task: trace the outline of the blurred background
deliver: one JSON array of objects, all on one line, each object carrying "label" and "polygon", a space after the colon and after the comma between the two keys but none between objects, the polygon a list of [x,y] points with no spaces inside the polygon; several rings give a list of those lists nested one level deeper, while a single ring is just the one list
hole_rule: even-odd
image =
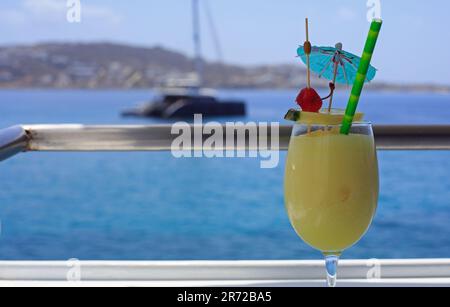
[{"label": "blurred background", "polygon": [[[310,39],[314,45],[330,46],[342,41],[345,50],[361,54],[369,25],[366,14],[379,3],[384,25],[372,64],[379,69],[376,79],[364,93],[360,106],[367,119],[376,124],[450,124],[450,59],[447,55],[450,43],[442,31],[450,26],[448,1],[436,0],[431,4],[420,1],[399,1],[331,0],[313,1],[199,0],[200,50],[193,44],[192,3],[188,0],[136,0],[132,2],[81,0],[80,23],[68,18],[78,1],[68,7],[66,0],[2,0],[0,9],[0,128],[19,124],[66,123],[95,124],[151,124],[172,122],[166,118],[122,117],[120,112],[161,95],[161,88],[177,79],[191,82],[200,62],[202,69],[201,86],[215,89],[214,98],[246,101],[247,115],[232,118],[218,117],[215,121],[277,121],[287,125],[282,119],[287,110],[293,107],[298,90],[305,86],[305,67],[296,56],[296,48],[305,41],[304,18],[310,18]],[[284,153],[278,169],[262,170],[257,159],[174,159],[170,153],[35,153],[21,155],[0,164],[0,258],[6,260],[126,259],[145,260],[242,259],[307,259],[321,256],[300,241],[290,226],[284,207],[283,195]],[[360,243],[346,253],[344,258],[450,258],[450,181],[447,171],[450,167],[450,152],[380,152],[381,190],[379,210],[373,226]],[[335,107],[345,107],[349,88],[339,87]],[[314,78],[314,84],[325,94],[324,82]]]}]

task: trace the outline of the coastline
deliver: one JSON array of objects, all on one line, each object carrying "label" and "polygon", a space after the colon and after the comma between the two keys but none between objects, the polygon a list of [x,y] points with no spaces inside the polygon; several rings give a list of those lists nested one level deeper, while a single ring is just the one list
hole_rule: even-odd
[{"label": "coastline", "polygon": [[[402,93],[421,94],[425,93],[440,94],[446,95],[450,94],[450,86],[440,85],[429,85],[425,84],[411,85],[379,84],[368,84],[364,91],[371,93]],[[58,92],[71,91],[86,91],[99,92],[106,91],[117,92],[133,90],[134,91],[157,91],[161,89],[160,87],[47,87],[33,86],[29,87],[13,86],[0,86],[0,91],[54,91]],[[215,90],[220,91],[294,91],[298,91],[298,88],[292,87],[216,87]],[[348,89],[339,89],[335,92],[342,93],[348,92],[352,87],[348,87]],[[324,86],[316,86],[315,88],[319,90],[327,90],[328,88]]]}]

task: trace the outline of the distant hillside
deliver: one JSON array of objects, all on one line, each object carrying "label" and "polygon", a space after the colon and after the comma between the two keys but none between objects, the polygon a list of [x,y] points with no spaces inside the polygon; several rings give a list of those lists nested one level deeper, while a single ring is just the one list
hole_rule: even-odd
[{"label": "distant hillside", "polygon": [[[104,43],[93,44],[43,44],[31,46],[0,47],[0,87],[79,88],[146,88],[158,86],[170,79],[184,79],[192,75],[194,65],[192,59],[180,53],[158,47],[152,48],[146,48]],[[214,63],[205,63],[205,85],[211,87],[234,88],[287,88],[296,87],[304,82],[304,69],[300,66],[274,66],[244,67]]]},{"label": "distant hillside", "polygon": [[[192,76],[194,68],[193,60],[181,53],[158,47],[148,48],[106,43],[74,44],[58,43],[50,43],[30,46],[18,46],[0,47],[0,88],[77,88],[98,89],[115,88],[119,89],[134,88],[150,88],[163,85],[169,80],[187,79]],[[253,67],[247,67],[206,62],[204,66],[205,74],[205,86],[219,88],[298,88],[305,84],[305,70],[303,65],[272,65]],[[450,87],[428,85],[411,86],[374,83],[371,88],[377,90],[393,90],[450,91]],[[327,86],[327,81],[314,79],[315,86],[320,87]]]}]

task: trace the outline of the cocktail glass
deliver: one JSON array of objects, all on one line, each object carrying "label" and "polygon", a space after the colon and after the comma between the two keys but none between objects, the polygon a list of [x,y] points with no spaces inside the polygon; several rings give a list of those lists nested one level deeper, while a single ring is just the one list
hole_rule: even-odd
[{"label": "cocktail glass", "polygon": [[290,221],[297,234],[309,245],[323,253],[326,260],[327,280],[327,285],[331,287],[336,286],[337,268],[339,258],[344,251],[358,242],[368,230],[376,213],[379,191],[379,181],[377,155],[371,123],[353,123],[349,136],[340,134],[340,125],[318,124],[296,124],[293,129],[287,160],[285,176],[285,202]]}]

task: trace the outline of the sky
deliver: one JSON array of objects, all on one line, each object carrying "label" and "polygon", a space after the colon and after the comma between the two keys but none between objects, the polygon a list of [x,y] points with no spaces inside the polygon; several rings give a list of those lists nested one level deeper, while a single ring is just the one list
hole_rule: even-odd
[{"label": "sky", "polygon": [[[208,1],[222,46],[225,62],[248,65],[285,63],[295,65],[302,65],[296,58],[296,48],[305,41],[304,18],[310,17],[310,39],[314,45],[334,46],[338,42],[342,42],[345,50],[358,54],[362,52],[369,25],[367,20],[368,0],[199,0]],[[144,46],[162,46],[192,55],[191,0],[136,0],[128,1],[106,0],[81,0],[81,23],[67,23],[67,0],[0,0],[0,45],[28,44],[53,41],[85,42],[96,41],[109,41]],[[379,69],[378,80],[400,83],[433,83],[450,85],[450,17],[450,0],[381,0],[381,12],[384,23],[380,39],[373,60],[373,65]],[[207,21],[207,16],[202,4],[201,20],[202,26],[203,52],[206,59],[213,60],[217,58]]]}]

